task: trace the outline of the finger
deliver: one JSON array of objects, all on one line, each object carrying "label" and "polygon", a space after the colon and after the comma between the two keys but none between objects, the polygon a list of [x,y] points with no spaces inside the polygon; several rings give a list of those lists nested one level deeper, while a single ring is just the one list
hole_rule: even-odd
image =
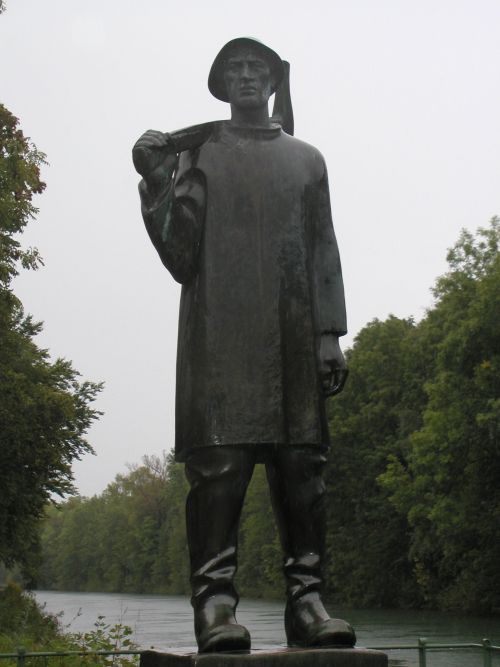
[{"label": "finger", "polygon": [[149,173],[157,167],[159,162],[157,153],[147,149],[140,148],[135,150],[134,149],[132,156],[135,169],[142,177]]},{"label": "finger", "polygon": [[348,374],[346,369],[337,369],[334,374],[335,378],[334,381],[334,385],[332,389],[333,391],[332,395],[340,393],[343,389],[347,378],[347,374]]},{"label": "finger", "polygon": [[153,130],[151,129],[146,131],[143,135],[144,136],[154,137],[155,138],[162,141],[166,142],[168,139],[168,135],[163,132],[157,130]]},{"label": "finger", "polygon": [[169,142],[165,134],[158,131],[149,130],[141,136],[135,145],[138,148],[163,148],[167,146]]},{"label": "finger", "polygon": [[337,369],[333,371],[330,377],[330,382],[329,386],[326,390],[325,393],[327,397],[333,396],[341,392],[345,384],[347,377],[348,373],[347,369]]},{"label": "finger", "polygon": [[160,149],[165,148],[167,144],[165,140],[161,140],[157,137],[142,137],[136,142],[135,147],[138,148],[151,150],[149,149]]}]

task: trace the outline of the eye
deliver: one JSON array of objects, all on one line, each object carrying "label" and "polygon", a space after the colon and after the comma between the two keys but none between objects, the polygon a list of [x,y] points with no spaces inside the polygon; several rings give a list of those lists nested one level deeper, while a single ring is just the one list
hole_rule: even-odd
[{"label": "eye", "polygon": [[226,63],[225,68],[228,71],[233,71],[233,72],[239,69],[239,64],[238,62],[230,61]]}]

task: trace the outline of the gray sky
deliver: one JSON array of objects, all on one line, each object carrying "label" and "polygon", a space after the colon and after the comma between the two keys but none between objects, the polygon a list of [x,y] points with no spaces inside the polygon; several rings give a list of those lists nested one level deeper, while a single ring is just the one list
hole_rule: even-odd
[{"label": "gray sky", "polygon": [[85,378],[107,382],[97,404],[106,414],[89,434],[97,456],[88,456],[74,467],[78,488],[85,496],[100,492],[127,463],[172,447],[176,335],[179,288],[161,263],[147,237],[139,211],[136,174],[131,161],[131,145],[145,129],[175,130],[195,123],[228,117],[228,106],[211,97],[206,86],[209,67],[220,47],[232,37],[252,35],[267,43],[290,62],[296,136],[321,149],[329,169],[335,227],[342,255],[350,330],[346,345],[366,322],[389,314],[420,319],[433,301],[429,289],[446,267],[446,249],[455,243],[463,226],[473,230],[500,212],[500,0],[317,0],[234,1],[108,0],[7,0],[7,10],[0,18],[0,99],[21,121],[23,130],[48,157],[50,164],[43,172],[48,188],[37,201],[41,213],[24,236],[25,243],[39,247],[47,266],[36,273],[24,273],[14,285],[28,312],[46,323],[38,342],[54,355],[72,359]]}]

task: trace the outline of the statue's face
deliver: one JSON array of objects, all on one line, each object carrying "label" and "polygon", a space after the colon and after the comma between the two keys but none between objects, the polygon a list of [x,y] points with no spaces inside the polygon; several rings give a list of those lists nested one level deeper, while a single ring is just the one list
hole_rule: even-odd
[{"label": "statue's face", "polygon": [[269,65],[260,55],[257,51],[250,48],[240,48],[231,53],[224,64],[224,79],[230,103],[239,108],[256,108],[265,105],[272,93],[273,80]]}]

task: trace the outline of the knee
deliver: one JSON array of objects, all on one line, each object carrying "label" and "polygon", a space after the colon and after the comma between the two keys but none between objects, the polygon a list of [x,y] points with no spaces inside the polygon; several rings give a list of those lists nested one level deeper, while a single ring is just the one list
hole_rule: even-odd
[{"label": "knee", "polygon": [[319,484],[322,477],[326,461],[326,456],[325,452],[322,448],[310,446],[305,446],[301,447],[290,447],[282,450],[279,455],[278,466],[279,471],[288,479],[292,479],[297,483],[306,483],[315,480]]},{"label": "knee", "polygon": [[254,465],[254,461],[250,451],[237,447],[225,446],[223,447],[201,447],[193,451],[186,460],[185,469],[185,474],[192,488],[198,485],[215,482],[247,484],[251,477]]}]

